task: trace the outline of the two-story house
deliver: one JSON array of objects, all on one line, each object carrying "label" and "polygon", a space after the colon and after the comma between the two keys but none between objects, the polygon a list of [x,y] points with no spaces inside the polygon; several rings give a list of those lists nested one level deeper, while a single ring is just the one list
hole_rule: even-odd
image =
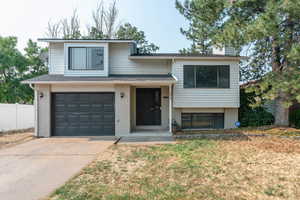
[{"label": "two-story house", "polygon": [[114,135],[119,136],[142,135],[172,135],[172,125],[174,121],[184,129],[207,129],[234,128],[238,119],[239,97],[239,56],[221,55],[195,55],[165,54],[161,53],[144,55],[138,53],[135,42],[131,40],[87,40],[39,39],[49,43],[49,74],[33,78],[23,82],[31,85],[34,89],[35,93],[36,121],[36,135],[40,137],[61,136],[91,136]]}]

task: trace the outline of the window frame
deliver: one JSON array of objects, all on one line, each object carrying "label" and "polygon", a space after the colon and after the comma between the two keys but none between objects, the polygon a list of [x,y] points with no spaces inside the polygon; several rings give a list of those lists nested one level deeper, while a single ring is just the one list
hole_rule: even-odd
[{"label": "window frame", "polygon": [[[100,71],[104,70],[104,47],[79,47],[75,46],[77,47],[68,47],[68,70],[72,70],[87,71]],[[88,54],[87,49],[92,48],[101,48],[103,51],[103,69],[91,69],[93,68],[87,69],[89,68],[83,69],[85,68],[79,69],[72,69],[71,62],[72,64],[71,60],[72,56],[71,57],[72,53],[71,55],[71,49],[75,49],[77,48],[82,48],[86,49],[86,59],[85,63],[86,61],[86,66],[89,66],[87,65],[88,61],[87,56]]]},{"label": "window frame", "polygon": [[[194,89],[192,88],[201,89],[229,89],[230,87],[230,81],[231,83],[230,77],[231,79],[230,70],[230,65],[183,65],[183,88],[188,89]],[[216,74],[217,72],[217,85],[215,86],[209,87],[205,86],[201,87],[202,86],[197,86],[197,68],[201,68],[202,67],[216,67],[217,69]],[[228,84],[226,87],[222,87],[220,84],[220,68],[222,67],[227,67],[228,69]],[[187,87],[187,85],[185,75],[185,68],[188,67],[193,67],[193,83],[194,81],[193,87]]]},{"label": "window frame", "polygon": [[[87,43],[89,42],[83,43],[76,43],[72,42],[74,43],[64,43],[64,75],[67,76],[108,76],[109,68],[108,70],[109,62],[109,47],[108,43],[101,42],[97,43],[95,42]],[[95,69],[85,69],[81,70],[75,69],[69,69],[69,52],[69,47],[80,47],[78,48],[87,47],[103,47],[103,56],[104,54],[103,60],[104,66],[103,70]]]}]

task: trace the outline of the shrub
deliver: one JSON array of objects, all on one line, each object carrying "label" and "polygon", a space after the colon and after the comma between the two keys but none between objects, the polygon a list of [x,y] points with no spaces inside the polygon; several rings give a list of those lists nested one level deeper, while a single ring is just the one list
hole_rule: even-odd
[{"label": "shrub", "polygon": [[289,115],[290,125],[293,127],[300,128],[300,109],[293,109],[295,110],[291,110]]},{"label": "shrub", "polygon": [[242,127],[253,126],[259,126],[270,125],[274,123],[274,116],[269,112],[262,106],[256,107],[254,108],[250,106],[253,102],[254,104],[255,99],[254,99],[256,95],[253,93],[246,93],[244,89],[241,89],[240,94],[240,103],[241,103],[239,111],[239,117],[241,124]]}]

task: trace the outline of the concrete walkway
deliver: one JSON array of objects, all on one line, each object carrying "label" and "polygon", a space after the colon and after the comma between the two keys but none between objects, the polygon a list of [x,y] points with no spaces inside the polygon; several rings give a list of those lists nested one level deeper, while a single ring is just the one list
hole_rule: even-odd
[{"label": "concrete walkway", "polygon": [[25,200],[33,200],[40,199],[48,195],[57,188],[62,185],[96,157],[96,155],[100,153],[113,144],[114,140],[113,138],[108,139],[74,138],[46,138],[42,139],[38,139],[6,149],[0,150],[0,198],[7,200],[16,200],[20,199]]}]

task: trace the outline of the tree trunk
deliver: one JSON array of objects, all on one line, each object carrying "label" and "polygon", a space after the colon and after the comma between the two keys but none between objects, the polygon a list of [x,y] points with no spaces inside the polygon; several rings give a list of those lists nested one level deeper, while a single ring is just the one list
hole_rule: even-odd
[{"label": "tree trunk", "polygon": [[280,126],[289,126],[289,108],[287,108],[284,106],[284,102],[282,97],[280,96],[276,99],[275,100],[275,125]]}]

